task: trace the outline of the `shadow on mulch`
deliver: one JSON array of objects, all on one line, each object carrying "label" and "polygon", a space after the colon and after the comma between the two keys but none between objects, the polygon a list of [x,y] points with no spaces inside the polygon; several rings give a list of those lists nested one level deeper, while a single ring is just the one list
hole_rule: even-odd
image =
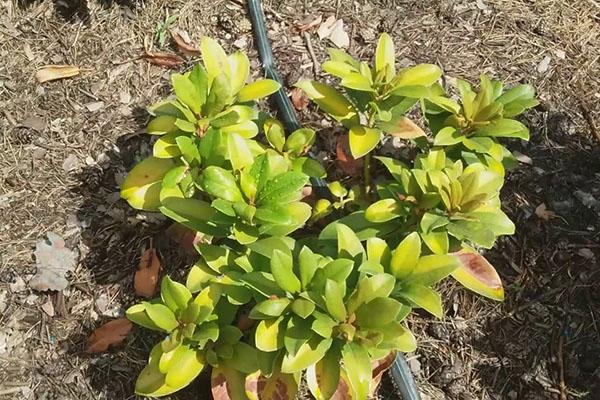
[{"label": "shadow on mulch", "polygon": [[[492,399],[515,399],[536,400],[561,398],[561,390],[569,398],[596,400],[600,389],[600,332],[597,321],[600,317],[600,186],[600,147],[594,140],[581,134],[564,114],[540,109],[528,114],[527,124],[532,130],[531,141],[526,144],[513,143],[512,150],[528,155],[519,157],[525,162],[509,173],[502,195],[503,207],[516,226],[515,236],[501,238],[494,249],[487,252],[486,256],[497,269],[505,285],[506,299],[500,307],[485,316],[461,315],[466,322],[464,329],[452,331],[452,325],[432,324],[427,327],[428,334],[441,343],[443,356],[421,352],[421,364],[427,365],[429,371],[434,371],[428,382],[444,391],[445,398],[454,399],[470,398],[473,382]],[[551,214],[544,215],[538,208],[543,203]],[[459,306],[463,308],[472,296],[468,295]]]},{"label": "shadow on mulch", "polygon": [[[115,5],[128,8],[133,10],[141,4],[143,0],[53,0],[54,8],[57,14],[61,16],[64,19],[71,22],[88,21],[90,16],[89,1],[96,1],[104,8],[109,8]],[[26,8],[40,1],[38,0],[17,0],[17,5],[22,8]]]},{"label": "shadow on mulch", "polygon": [[[78,178],[81,184],[73,190],[84,199],[83,205],[76,213],[78,221],[84,221],[81,241],[88,250],[83,256],[81,263],[92,275],[91,289],[98,285],[105,287],[114,284],[121,286],[120,303],[126,308],[140,301],[133,287],[133,279],[142,252],[152,245],[157,249],[162,265],[161,275],[169,274],[179,280],[184,279],[187,268],[195,260],[181,250],[165,233],[171,222],[156,213],[139,213],[119,198],[115,190],[121,178],[144,156],[139,153],[150,140],[143,132],[149,118],[146,108],[138,107],[132,111],[138,128],[132,133],[120,137],[111,151],[105,153],[108,158],[104,164],[104,168],[94,165],[85,167]],[[126,340],[125,347],[94,356],[93,360],[86,372],[95,393],[104,393],[110,399],[124,398],[125,394],[133,395],[135,382],[153,345],[163,339],[163,335],[134,326],[133,334]],[[176,399],[197,399],[199,394],[204,395],[199,398],[209,398],[210,377],[206,372],[189,387],[169,398]],[[67,342],[74,344],[69,350],[71,354],[83,357],[92,357],[84,352],[89,332],[67,338]]]}]

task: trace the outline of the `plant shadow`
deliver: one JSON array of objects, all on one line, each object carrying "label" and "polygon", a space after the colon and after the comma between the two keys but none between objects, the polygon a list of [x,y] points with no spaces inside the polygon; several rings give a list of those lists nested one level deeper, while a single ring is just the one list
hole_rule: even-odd
[{"label": "plant shadow", "polygon": [[[133,10],[142,4],[143,0],[52,0],[55,12],[63,19],[70,22],[88,22],[90,17],[89,1],[96,1],[105,9],[115,6],[115,5]],[[17,5],[21,8],[27,8],[35,4],[40,2],[40,0],[17,0]]]}]

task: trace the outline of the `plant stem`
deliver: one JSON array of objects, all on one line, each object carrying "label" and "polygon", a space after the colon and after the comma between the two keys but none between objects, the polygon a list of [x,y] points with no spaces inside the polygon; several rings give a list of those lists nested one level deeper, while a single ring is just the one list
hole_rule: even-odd
[{"label": "plant stem", "polygon": [[370,152],[366,154],[364,161],[364,193],[366,201],[370,200],[371,182],[371,154]]}]

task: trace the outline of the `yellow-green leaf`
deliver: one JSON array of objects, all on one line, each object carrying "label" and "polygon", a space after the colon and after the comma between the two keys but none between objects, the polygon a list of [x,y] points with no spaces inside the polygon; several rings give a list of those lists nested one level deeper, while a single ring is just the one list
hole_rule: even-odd
[{"label": "yellow-green leaf", "polygon": [[273,352],[283,347],[283,338],[285,331],[285,325],[283,317],[280,317],[276,319],[268,319],[260,321],[256,328],[255,339],[256,346],[259,350],[267,352]]},{"label": "yellow-green leaf", "polygon": [[250,72],[250,63],[247,56],[243,52],[237,51],[228,57],[231,73],[231,86],[232,94],[235,94],[239,92],[245,84]]},{"label": "yellow-green leaf", "polygon": [[413,86],[417,85],[424,86],[429,86],[435,83],[441,77],[442,71],[438,66],[431,64],[421,64],[402,70],[397,77],[396,81],[394,82],[396,87],[401,86]]},{"label": "yellow-green leaf", "polygon": [[121,186],[120,196],[126,200],[133,208],[154,211],[160,206],[160,197],[161,183],[164,176],[169,170],[175,167],[175,163],[170,159],[161,159],[154,157],[149,157],[136,165],[129,173]]},{"label": "yellow-green leaf", "polygon": [[200,48],[203,60],[208,75],[209,85],[213,79],[223,73],[228,77],[230,76],[230,66],[228,58],[222,47],[213,39],[205,36],[201,39]]},{"label": "yellow-green leaf", "polygon": [[159,115],[151,120],[148,124],[146,130],[149,134],[156,135],[161,135],[176,132],[178,128],[176,127],[175,123],[177,119],[175,116],[167,115]]},{"label": "yellow-green leaf", "polygon": [[443,313],[441,297],[436,291],[426,286],[417,284],[406,284],[398,294],[401,297],[408,300],[416,306],[424,309],[433,315],[442,319]]},{"label": "yellow-green leaf", "polygon": [[311,100],[313,100],[316,104],[333,118],[347,127],[355,125],[359,123],[359,119],[356,111],[348,99],[346,99],[343,94],[332,87],[319,82],[307,80],[298,81],[295,86],[303,90]]},{"label": "yellow-green leaf", "polygon": [[364,156],[373,150],[378,145],[381,138],[381,132],[379,129],[366,127],[361,125],[356,125],[351,127],[349,133],[349,142],[351,153],[354,158],[359,158]]},{"label": "yellow-green leaf", "polygon": [[281,86],[278,82],[270,79],[262,79],[251,83],[243,87],[239,92],[237,98],[238,102],[245,102],[265,97],[274,93],[278,91]]},{"label": "yellow-green leaf", "polygon": [[375,55],[375,66],[376,72],[385,71],[385,75],[388,80],[395,74],[395,51],[394,44],[391,38],[387,33],[383,33],[380,37],[378,43]]},{"label": "yellow-green leaf", "polygon": [[254,160],[254,158],[250,149],[247,144],[246,139],[236,133],[231,133],[227,134],[229,158],[231,163],[234,170],[238,170],[242,169],[246,166],[252,164]]},{"label": "yellow-green leaf", "polygon": [[398,279],[404,279],[412,273],[418,262],[421,252],[421,241],[418,232],[413,232],[401,241],[393,253],[390,264],[391,273]]}]

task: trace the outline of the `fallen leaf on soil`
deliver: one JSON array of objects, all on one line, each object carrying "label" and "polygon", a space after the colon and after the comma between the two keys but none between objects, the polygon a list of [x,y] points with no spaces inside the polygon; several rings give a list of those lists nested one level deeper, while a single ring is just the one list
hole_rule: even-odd
[{"label": "fallen leaf on soil", "polygon": [[95,101],[97,102],[92,102],[85,104],[85,106],[90,112],[94,112],[99,110],[103,108],[104,106],[104,102],[100,101]]},{"label": "fallen leaf on soil", "polygon": [[550,66],[551,58],[550,56],[545,56],[542,60],[538,65],[537,67],[537,71],[540,73],[544,73],[548,70]]},{"label": "fallen leaf on soil", "polygon": [[353,175],[357,173],[362,166],[362,159],[355,159],[351,154],[349,147],[349,136],[346,134],[339,136],[336,146],[336,160],[338,165],[345,173],[349,175]]},{"label": "fallen leaf on soil", "polygon": [[55,314],[54,307],[51,299],[48,299],[41,307],[41,308],[48,316],[53,317]]},{"label": "fallen leaf on soil", "polygon": [[587,259],[592,259],[594,258],[594,254],[591,249],[587,248],[582,248],[577,251],[577,253],[578,255]]},{"label": "fallen leaf on soil", "polygon": [[50,231],[43,240],[37,241],[35,253],[37,272],[29,282],[29,286],[34,289],[42,291],[49,290],[55,290],[60,291],[66,289],[69,283],[66,277],[67,273],[73,271],[77,264],[77,255],[71,250],[65,247],[65,242],[62,237]]},{"label": "fallen leaf on soil", "polygon": [[50,65],[40,68],[36,73],[36,77],[38,82],[42,83],[50,81],[72,77],[77,75],[80,73],[80,69],[78,67],[69,65]]},{"label": "fallen leaf on soil", "polygon": [[85,352],[92,353],[97,353],[106,351],[109,346],[113,346],[120,345],[125,339],[132,328],[132,324],[127,318],[119,318],[121,319],[112,320],[96,329],[88,338],[88,346]]},{"label": "fallen leaf on soil", "polygon": [[537,206],[535,210],[535,214],[540,218],[546,221],[547,221],[555,217],[556,217],[556,213],[552,211],[547,209],[545,203],[541,203],[541,204]]},{"label": "fallen leaf on soil", "polygon": [[44,131],[44,130],[46,126],[46,122],[43,118],[36,116],[29,116],[18,125],[21,127],[23,127],[35,130],[35,131],[40,132]]},{"label": "fallen leaf on soil", "polygon": [[389,132],[391,136],[397,137],[403,139],[414,139],[418,137],[425,136],[425,132],[416,124],[412,120],[407,117],[402,117],[395,125],[394,130]]},{"label": "fallen leaf on soil", "polygon": [[77,157],[73,154],[70,154],[63,162],[62,167],[65,172],[70,172],[77,169],[79,166],[79,161]]},{"label": "fallen leaf on soil", "polygon": [[191,45],[183,38],[181,33],[178,31],[172,31],[171,34],[173,39],[180,50],[181,51],[185,54],[191,55],[193,56],[197,56],[200,54],[200,50]]},{"label": "fallen leaf on soil", "polygon": [[521,153],[517,151],[514,151],[513,154],[514,156],[519,162],[530,165],[533,165],[533,160],[528,156]]},{"label": "fallen leaf on soil", "polygon": [[150,52],[146,50],[142,57],[152,64],[169,68],[177,67],[183,64],[184,60],[179,56],[175,54],[167,53],[156,53]]},{"label": "fallen leaf on soil", "polygon": [[293,105],[296,110],[301,111],[305,109],[309,103],[309,101],[308,97],[302,89],[295,87],[291,90],[290,95],[291,101]]},{"label": "fallen leaf on soil", "polygon": [[322,21],[322,15],[318,15],[318,16],[311,15],[296,24],[296,28],[302,33],[320,25]]},{"label": "fallen leaf on soil", "polygon": [[179,223],[173,223],[165,232],[167,236],[180,245],[183,250],[190,254],[197,254],[197,249],[196,251],[195,245],[204,241],[205,241],[203,234],[192,230]]},{"label": "fallen leaf on soil", "polygon": [[134,278],[134,286],[136,294],[143,297],[150,298],[155,294],[157,287],[159,275],[161,267],[155,248],[148,248],[142,255],[139,266]]},{"label": "fallen leaf on soil", "polygon": [[35,57],[33,53],[29,44],[30,43],[25,43],[24,46],[24,53],[29,61],[34,61]]},{"label": "fallen leaf on soil", "polygon": [[336,21],[336,19],[334,16],[330,16],[320,25],[317,31],[318,37],[322,40],[328,37],[331,33],[332,28]]},{"label": "fallen leaf on soil", "polygon": [[349,35],[344,29],[344,25],[341,19],[336,21],[336,22],[332,28],[329,38],[332,43],[339,48],[348,48],[350,43]]}]

